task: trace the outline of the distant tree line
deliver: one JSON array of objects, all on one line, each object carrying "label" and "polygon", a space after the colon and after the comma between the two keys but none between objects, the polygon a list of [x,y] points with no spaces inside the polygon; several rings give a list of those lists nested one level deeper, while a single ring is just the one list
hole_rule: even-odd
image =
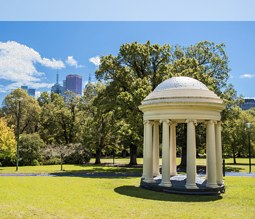
[{"label": "distant tree line", "polygon": [[[226,107],[222,114],[223,130],[222,135],[224,156],[234,157],[234,163],[236,157],[247,157],[248,153],[247,131],[244,126],[247,121],[253,123],[251,133],[255,131],[255,110],[243,111],[239,106],[243,99],[237,96],[233,86],[228,83],[229,73],[228,58],[224,50],[224,45],[206,41],[187,47],[152,44],[149,41],[143,45],[135,42],[122,45],[117,56],[109,55],[101,57],[101,63],[96,72],[98,82],[86,84],[83,96],[77,96],[70,92],[66,93],[64,97],[54,93],[43,92],[37,100],[29,96],[23,89],[16,89],[5,97],[0,113],[0,165],[14,165],[16,157],[16,145],[18,139],[20,151],[20,165],[32,165],[66,163],[83,164],[89,161],[91,157],[95,157],[95,163],[100,165],[102,156],[109,156],[114,153],[120,156],[127,154],[130,156],[130,165],[137,165],[137,156],[142,157],[143,137],[143,120],[142,113],[138,108],[142,101],[158,84],[167,79],[176,76],[188,76],[199,80],[224,100]],[[177,127],[177,154],[182,157],[181,165],[186,166],[186,126],[180,123]],[[205,128],[201,123],[197,128],[197,156],[203,156],[205,152]],[[254,147],[254,133],[251,140]]]}]

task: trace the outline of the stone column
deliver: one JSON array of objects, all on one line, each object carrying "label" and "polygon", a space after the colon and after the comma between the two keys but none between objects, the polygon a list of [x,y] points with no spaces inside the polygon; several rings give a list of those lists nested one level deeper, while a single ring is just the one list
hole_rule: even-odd
[{"label": "stone column", "polygon": [[153,177],[153,168],[152,170],[153,164],[153,157],[152,138],[152,123],[151,121],[147,121],[146,124],[146,129],[145,134],[146,132],[145,141],[146,143],[145,148],[144,165],[145,165],[144,176],[144,181],[148,183],[154,182]]},{"label": "stone column", "polygon": [[196,139],[195,126],[194,122],[197,122],[195,121],[189,120],[185,121],[187,122],[187,178],[185,187],[188,189],[196,189],[198,188],[196,184]]},{"label": "stone column", "polygon": [[146,167],[145,162],[145,158],[146,148],[145,150],[146,144],[146,125],[147,121],[145,121],[143,122],[144,126],[143,139],[143,168],[142,179],[146,178],[145,177]]},{"label": "stone column", "polygon": [[170,176],[174,176],[177,175],[176,168],[176,123],[172,123],[170,126]]},{"label": "stone column", "polygon": [[216,180],[218,185],[222,185],[223,184],[223,180],[222,163],[222,147],[221,130],[221,122],[217,122],[215,126],[216,144]]},{"label": "stone column", "polygon": [[153,176],[157,176],[160,175],[159,168],[159,122],[157,121],[155,121],[153,125]]},{"label": "stone column", "polygon": [[206,135],[206,151],[207,165],[206,169],[207,175],[207,182],[206,186],[211,188],[215,188],[217,187],[216,176],[216,157],[215,138],[215,125],[213,121],[209,121],[207,122]]},{"label": "stone column", "polygon": [[162,180],[160,186],[171,187],[170,176],[170,153],[169,136],[169,120],[164,120],[163,123],[163,128],[162,145]]}]

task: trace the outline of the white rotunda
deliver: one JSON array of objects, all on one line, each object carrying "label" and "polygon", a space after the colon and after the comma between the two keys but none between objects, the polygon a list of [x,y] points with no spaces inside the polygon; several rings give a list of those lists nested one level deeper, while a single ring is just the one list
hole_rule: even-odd
[{"label": "white rotunda", "polygon": [[[176,125],[179,123],[187,123],[187,173],[183,189],[188,192],[202,189],[206,191],[220,191],[224,189],[222,170],[222,156],[221,133],[221,112],[225,107],[222,100],[213,92],[208,89],[204,84],[197,80],[189,77],[174,77],[164,81],[156,87],[154,91],[149,94],[142,102],[139,108],[144,114],[144,155],[143,174],[141,182],[142,187],[150,188],[158,187],[156,188],[173,189],[176,191],[172,182],[172,177],[177,175],[176,169]],[[203,187],[196,182],[197,177],[196,170],[196,124],[203,123],[206,125],[206,179]],[[160,176],[159,167],[159,146],[160,142],[159,135],[160,123],[162,123],[162,174],[159,182],[154,178]]]}]

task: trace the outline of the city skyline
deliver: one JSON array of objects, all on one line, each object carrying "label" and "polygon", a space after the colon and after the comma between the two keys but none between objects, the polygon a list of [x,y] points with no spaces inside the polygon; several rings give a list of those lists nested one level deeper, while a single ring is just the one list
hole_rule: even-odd
[{"label": "city skyline", "polygon": [[204,40],[212,41],[218,44],[223,43],[226,45],[226,52],[229,58],[230,76],[229,83],[233,84],[239,95],[250,97],[255,97],[254,83],[255,81],[255,65],[252,58],[255,57],[255,47],[253,40],[255,37],[255,22],[0,22],[0,101],[13,89],[25,85],[35,89],[40,92],[50,90],[51,86],[55,83],[56,74],[58,71],[60,76],[59,80],[63,80],[68,74],[77,74],[82,76],[84,80],[83,89],[87,82],[90,74],[92,78],[92,83],[96,80],[94,74],[100,62],[100,56],[112,54],[117,56],[119,48],[122,44],[134,42],[145,43],[149,40],[154,44],[165,44],[187,46],[192,45]]}]

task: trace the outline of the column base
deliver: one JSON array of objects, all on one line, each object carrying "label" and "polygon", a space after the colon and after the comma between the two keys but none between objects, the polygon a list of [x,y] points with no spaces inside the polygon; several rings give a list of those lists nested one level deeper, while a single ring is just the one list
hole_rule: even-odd
[{"label": "column base", "polygon": [[176,176],[177,174],[177,172],[170,172],[170,176]]},{"label": "column base", "polygon": [[211,188],[218,188],[219,186],[215,183],[206,183],[206,187]]},{"label": "column base", "polygon": [[143,181],[147,183],[155,183],[154,179],[152,178],[144,178]]},{"label": "column base", "polygon": [[162,182],[158,185],[160,186],[165,187],[172,187],[172,186],[171,182]]},{"label": "column base", "polygon": [[222,181],[217,181],[217,185],[219,186],[224,185],[224,182]]},{"label": "column base", "polygon": [[161,175],[158,171],[157,173],[153,173],[153,176],[156,177]]},{"label": "column base", "polygon": [[185,187],[187,189],[198,189],[197,185],[195,184],[186,184]]}]

